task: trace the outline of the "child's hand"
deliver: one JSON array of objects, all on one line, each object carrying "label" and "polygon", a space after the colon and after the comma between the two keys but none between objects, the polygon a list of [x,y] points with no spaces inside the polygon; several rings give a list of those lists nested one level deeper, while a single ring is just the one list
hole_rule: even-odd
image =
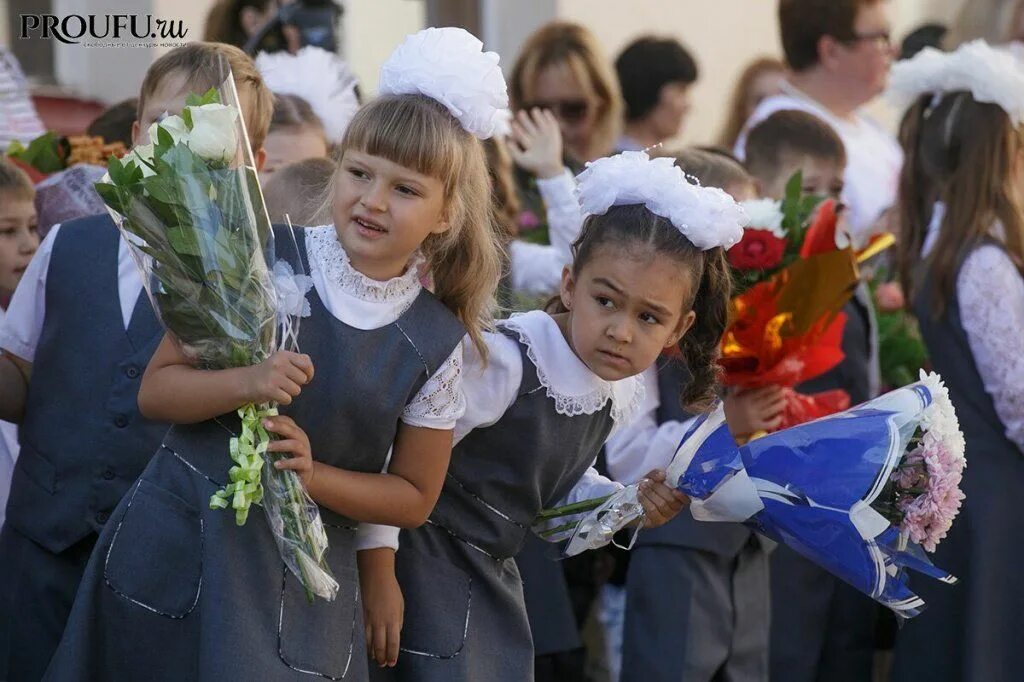
[{"label": "child's hand", "polygon": [[880,312],[895,312],[904,309],[906,305],[905,299],[901,285],[897,282],[887,282],[879,285],[876,290],[875,296],[877,307]]},{"label": "child's hand", "polygon": [[524,110],[518,113],[512,123],[512,133],[508,146],[512,157],[517,165],[541,179],[553,178],[563,172],[562,147],[562,137],[558,123],[551,111],[535,109],[528,112]]},{"label": "child's hand", "polygon": [[780,425],[785,404],[785,396],[782,388],[777,386],[768,386],[757,389],[741,390],[727,395],[724,401],[724,408],[728,427],[734,437],[746,437],[759,431],[771,432]]},{"label": "child's hand", "polygon": [[684,508],[689,505],[689,498],[679,490],[670,488],[664,483],[666,475],[664,471],[654,470],[647,474],[638,486],[638,497],[645,511],[644,527],[655,528],[664,524],[671,520]]},{"label": "child's hand", "polygon": [[300,394],[302,387],[312,380],[314,373],[312,361],[308,355],[285,351],[277,351],[262,363],[249,368],[245,390],[248,400],[255,403],[275,402],[282,405],[288,405]]},{"label": "child's hand", "polygon": [[268,445],[268,451],[290,454],[290,458],[277,461],[273,465],[280,470],[292,470],[296,472],[303,484],[308,487],[314,473],[314,465],[311,453],[311,447],[307,434],[289,417],[281,415],[265,419],[263,425],[267,430],[280,436],[280,440],[272,440]]},{"label": "child's hand", "polygon": [[381,667],[392,667],[396,665],[399,652],[400,636],[404,618],[404,598],[394,572],[394,551],[388,547],[359,552],[360,564],[359,574],[364,616],[365,636],[368,655]]}]

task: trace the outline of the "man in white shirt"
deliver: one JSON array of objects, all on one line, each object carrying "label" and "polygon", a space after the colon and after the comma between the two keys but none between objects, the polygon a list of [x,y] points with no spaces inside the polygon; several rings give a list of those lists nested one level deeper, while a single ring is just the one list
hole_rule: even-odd
[{"label": "man in white shirt", "polygon": [[878,224],[884,213],[894,205],[903,155],[895,138],[860,110],[884,90],[890,65],[894,55],[887,0],[780,0],[779,11],[781,38],[790,74],[783,84],[783,93],[767,98],[759,104],[741,133],[734,151],[740,159],[745,157],[746,136],[749,129],[776,111],[791,109],[806,111],[827,122],[843,140],[848,161],[843,198],[849,209],[849,223],[856,244],[860,245],[879,230]]}]

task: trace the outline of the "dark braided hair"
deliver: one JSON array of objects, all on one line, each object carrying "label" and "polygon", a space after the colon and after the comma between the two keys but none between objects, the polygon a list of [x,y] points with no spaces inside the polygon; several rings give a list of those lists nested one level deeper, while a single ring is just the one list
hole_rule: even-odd
[{"label": "dark braided hair", "polygon": [[[726,328],[732,287],[731,276],[723,247],[702,251],[682,234],[668,219],[653,213],[641,204],[612,206],[605,214],[588,216],[573,247],[573,273],[576,277],[600,248],[613,247],[625,254],[640,252],[649,249],[677,260],[680,266],[693,274],[692,299],[685,302],[684,312],[692,308],[696,316],[695,325],[679,340],[678,347],[691,377],[681,396],[681,402],[691,410],[704,410],[715,400],[721,370],[717,363],[721,338]],[[548,307],[548,312],[565,312],[557,298]]]}]

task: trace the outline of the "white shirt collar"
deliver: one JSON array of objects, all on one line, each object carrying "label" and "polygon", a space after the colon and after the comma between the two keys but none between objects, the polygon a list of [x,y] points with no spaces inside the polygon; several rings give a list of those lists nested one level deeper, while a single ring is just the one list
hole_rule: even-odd
[{"label": "white shirt collar", "polygon": [[569,416],[594,413],[602,409],[608,401],[612,401],[612,416],[617,424],[626,424],[638,408],[644,395],[641,377],[635,376],[613,382],[605,381],[590,370],[573,352],[553,317],[542,311],[533,311],[514,315],[498,324],[515,332],[526,347],[528,356],[537,369],[538,378],[548,397],[555,401],[556,412]]}]

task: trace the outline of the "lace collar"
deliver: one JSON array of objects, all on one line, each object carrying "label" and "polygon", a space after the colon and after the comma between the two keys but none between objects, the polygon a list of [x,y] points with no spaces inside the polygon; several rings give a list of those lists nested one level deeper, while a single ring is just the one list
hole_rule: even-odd
[{"label": "lace collar", "polygon": [[612,401],[611,415],[618,426],[626,424],[636,412],[643,397],[643,383],[640,375],[613,382],[605,381],[592,372],[573,352],[555,321],[544,311],[532,311],[515,315],[498,324],[516,333],[519,339],[527,348],[528,357],[535,365],[540,383],[546,390],[546,395],[554,401],[556,412],[568,416],[597,413],[608,401]]},{"label": "lace collar", "polygon": [[349,294],[361,300],[372,302],[388,302],[415,296],[422,287],[419,278],[419,271],[424,259],[420,253],[415,254],[403,274],[386,281],[375,280],[358,271],[353,267],[347,254],[338,239],[333,225],[304,228],[307,253],[311,269],[319,269],[326,281],[339,287]]}]

